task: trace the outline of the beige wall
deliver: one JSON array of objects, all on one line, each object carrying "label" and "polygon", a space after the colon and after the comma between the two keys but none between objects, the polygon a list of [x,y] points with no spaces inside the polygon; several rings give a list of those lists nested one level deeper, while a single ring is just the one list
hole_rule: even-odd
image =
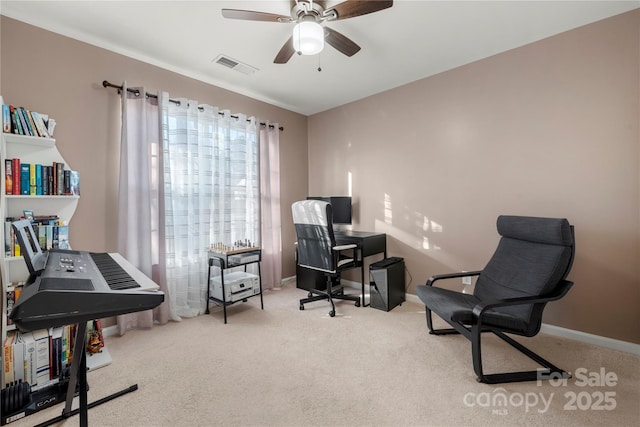
[{"label": "beige wall", "polygon": [[349,173],[352,177],[353,195],[357,204],[355,229],[387,232],[390,255],[404,257],[411,280],[409,293],[433,274],[455,271],[481,269],[491,255],[498,239],[494,222],[499,214],[566,217],[575,225],[577,253],[570,279],[576,282],[568,297],[547,307],[544,319],[546,323],[640,344],[640,156],[639,152],[640,84],[640,11],[635,11],[562,34],[355,102],[315,115],[309,118],[309,192],[322,195],[346,194]]},{"label": "beige wall", "polygon": [[346,194],[349,172],[352,176],[356,229],[387,232],[390,255],[404,257],[411,279],[409,293],[433,274],[456,270],[481,268],[496,245],[495,218],[501,213],[568,217],[577,229],[577,258],[570,278],[577,283],[566,299],[549,306],[544,322],[640,344],[640,269],[640,163],[638,118],[640,114],[640,14],[636,11],[576,30],[310,117],[304,116],[4,17],[0,18],[0,87],[5,101],[48,113],[59,122],[56,132],[58,147],[69,164],[82,173],[82,196],[72,222],[71,237],[75,247],[96,251],[115,250],[115,211],[119,128],[117,92],[100,87],[102,80],[143,84],[151,91],[162,90],[279,123],[286,128],[281,134],[283,277],[295,275],[292,243],[295,239],[289,204],[310,194]]},{"label": "beige wall", "polygon": [[[283,222],[291,222],[290,204],[307,191],[307,116],[291,112],[106,50],[65,37],[8,18],[1,17],[1,88],[5,102],[27,107],[33,110],[47,113],[57,121],[56,138],[58,148],[69,165],[80,172],[82,197],[71,223],[70,238],[76,248],[94,251],[113,251],[116,247],[117,166],[120,134],[119,109],[120,98],[115,89],[106,89],[101,86],[103,79],[119,85],[125,80],[131,85],[144,85],[150,91],[166,90],[173,96],[185,97],[280,124],[285,130],[280,132]],[[290,276],[295,274],[293,250],[291,243],[295,240],[293,229],[288,228],[283,232],[284,274]]]}]

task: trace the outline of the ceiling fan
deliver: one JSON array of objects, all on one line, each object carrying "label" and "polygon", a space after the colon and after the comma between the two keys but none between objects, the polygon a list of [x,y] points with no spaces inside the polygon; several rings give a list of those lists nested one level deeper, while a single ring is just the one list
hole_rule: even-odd
[{"label": "ceiling fan", "polygon": [[234,9],[222,9],[222,14],[224,18],[233,19],[285,23],[296,23],[293,33],[282,47],[274,59],[274,63],[279,64],[287,63],[294,53],[310,55],[319,53],[323,48],[325,42],[347,56],[351,57],[360,50],[360,46],[344,35],[328,27],[319,25],[327,22],[355,17],[379,11],[393,6],[393,0],[347,0],[329,8],[325,8],[326,0],[294,0],[292,4],[291,15],[287,16],[264,12]]}]

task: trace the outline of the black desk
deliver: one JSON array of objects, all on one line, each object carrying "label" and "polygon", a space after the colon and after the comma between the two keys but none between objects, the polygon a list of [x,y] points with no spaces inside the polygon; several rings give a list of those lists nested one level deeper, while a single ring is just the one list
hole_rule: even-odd
[{"label": "black desk", "polygon": [[[361,269],[361,282],[362,302],[361,306],[365,307],[370,304],[365,304],[365,269],[364,258],[377,254],[383,254],[385,259],[387,257],[386,238],[386,234],[373,232],[345,230],[334,231],[335,238],[338,245],[351,244],[356,244],[360,250],[360,258],[357,262]],[[314,270],[301,267],[296,265],[296,275],[297,287],[305,290],[316,289],[324,289],[326,285],[326,278],[321,272]]]}]

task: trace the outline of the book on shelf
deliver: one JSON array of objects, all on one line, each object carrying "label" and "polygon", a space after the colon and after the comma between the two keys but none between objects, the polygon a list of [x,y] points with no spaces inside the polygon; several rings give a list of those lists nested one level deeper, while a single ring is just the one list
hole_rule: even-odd
[{"label": "book on shelf", "polygon": [[20,167],[20,160],[17,158],[13,158],[12,161],[13,183],[13,195],[19,195],[21,194],[21,190]]},{"label": "book on shelf", "polygon": [[15,334],[7,335],[3,343],[3,367],[4,379],[5,383],[9,383],[14,381],[15,375],[14,373],[13,346],[15,338]]},{"label": "book on shelf", "polygon": [[[26,332],[16,332],[8,334],[2,345],[4,383],[21,380],[29,383],[33,392],[56,383],[65,370],[72,362],[74,344],[77,328],[76,324],[57,327]],[[100,334],[97,351],[104,347],[100,326],[93,321],[88,323],[88,327],[93,331],[99,330]],[[91,351],[89,346],[90,340],[83,344],[86,351]]]},{"label": "book on shelf", "polygon": [[64,168],[65,164],[61,162],[53,162],[50,166],[37,163],[22,163],[18,157],[11,159],[5,159],[5,194],[12,195],[29,195],[34,196],[43,195],[80,196],[80,172]]},{"label": "book on shelf", "polygon": [[36,195],[36,174],[37,164],[32,163],[28,165],[30,166],[29,173],[29,195]]},{"label": "book on shelf", "polygon": [[41,195],[43,194],[42,175],[42,165],[40,164],[36,164],[35,167],[35,174],[36,190],[35,194],[37,195]]},{"label": "book on shelf", "polygon": [[17,333],[18,337],[22,340],[24,345],[23,349],[25,380],[31,384],[36,384],[37,382],[36,348],[35,338],[31,332],[27,332],[25,333]]},{"label": "book on shelf", "polygon": [[31,132],[32,136],[36,136],[41,137],[41,136],[35,125],[35,123],[32,118],[31,113],[28,109],[21,107],[26,118],[27,123]]},{"label": "book on shelf", "polygon": [[51,137],[47,129],[46,123],[45,116],[37,112],[32,111],[31,114],[32,116],[39,133],[43,137],[49,138]]},{"label": "book on shelf", "polygon": [[12,132],[15,134],[24,134],[22,130],[22,129],[18,115],[18,114],[13,105],[9,105],[11,119],[12,121]]},{"label": "book on shelf", "polygon": [[49,166],[43,165],[42,164],[41,171],[41,194],[44,195],[49,195]]},{"label": "book on shelf", "polygon": [[29,136],[33,136],[31,129],[30,131],[30,126],[26,117],[25,113],[23,109],[17,106],[16,110],[19,117],[20,123],[23,130],[23,135]]},{"label": "book on shelf", "polygon": [[20,183],[21,191],[21,195],[30,195],[30,163],[20,163],[20,177],[21,185]]},{"label": "book on shelf", "polygon": [[11,221],[5,218],[4,231],[4,243],[5,257],[11,257],[13,253],[13,247],[12,249],[13,241],[13,234],[11,225]]},{"label": "book on shelf", "polygon": [[[35,215],[31,221],[35,233],[39,244],[43,250],[48,250],[57,248],[64,249],[70,249],[68,224],[56,215]],[[7,217],[5,220],[4,234],[5,246],[4,248],[6,257],[16,257],[20,256],[20,247],[15,237],[15,233],[11,225],[13,222],[24,218]]]},{"label": "book on shelf", "polygon": [[8,317],[10,313],[18,299],[22,291],[22,284],[16,285],[10,284],[6,290],[6,308],[7,320],[6,324],[11,326],[12,322],[11,319]]},{"label": "book on shelf", "polygon": [[75,196],[79,196],[80,194],[80,175],[78,171],[70,170],[70,194]]},{"label": "book on shelf", "polygon": [[9,107],[10,106],[6,104],[2,104],[2,112],[3,132],[6,133],[10,133],[11,131],[12,125]]},{"label": "book on shelf", "polygon": [[32,132],[34,136],[42,137],[46,137],[45,136],[37,125],[36,121],[33,115],[33,112],[28,109],[24,108],[25,113],[28,119],[31,126]]},{"label": "book on shelf", "polygon": [[36,384],[39,383],[49,381],[51,372],[50,369],[50,339],[48,331],[45,329],[32,331],[35,340],[36,370]]},{"label": "book on shelf", "polygon": [[5,194],[10,195],[14,194],[13,193],[13,163],[12,159],[5,159]]},{"label": "book on shelf", "polygon": [[57,162],[56,165],[57,187],[56,195],[63,195],[64,193],[64,173],[65,167],[64,163]]},{"label": "book on shelf", "polygon": [[39,113],[23,107],[16,107],[11,104],[1,104],[2,111],[1,114],[2,129],[4,133],[12,133],[22,135],[49,138],[53,137],[53,130],[55,127],[55,120],[50,118],[47,114]]},{"label": "book on shelf", "polygon": [[67,225],[60,225],[57,227],[58,233],[58,246],[56,246],[60,249],[71,249],[69,243],[69,230]]},{"label": "book on shelf", "polygon": [[15,334],[15,337],[13,346],[14,368],[14,381],[25,381],[24,358],[24,344],[19,334]]}]

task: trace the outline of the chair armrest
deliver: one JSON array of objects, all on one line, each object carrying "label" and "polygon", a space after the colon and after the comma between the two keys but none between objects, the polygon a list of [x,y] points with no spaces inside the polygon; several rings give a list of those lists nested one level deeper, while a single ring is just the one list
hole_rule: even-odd
[{"label": "chair armrest", "polygon": [[461,272],[451,273],[447,274],[435,275],[429,278],[425,286],[432,286],[434,282],[440,280],[458,278],[470,276],[479,276],[482,271],[468,271],[466,272]]},{"label": "chair armrest", "polygon": [[486,311],[492,308],[506,306],[511,306],[527,304],[531,304],[544,303],[560,299],[567,293],[573,284],[573,282],[565,280],[562,280],[553,292],[545,295],[537,296],[512,298],[501,300],[484,301],[477,304],[473,309],[473,317],[480,320]]},{"label": "chair armrest", "polygon": [[353,244],[349,244],[347,245],[343,245],[335,246],[331,249],[338,251],[346,250],[351,249],[357,248],[357,245]]}]

